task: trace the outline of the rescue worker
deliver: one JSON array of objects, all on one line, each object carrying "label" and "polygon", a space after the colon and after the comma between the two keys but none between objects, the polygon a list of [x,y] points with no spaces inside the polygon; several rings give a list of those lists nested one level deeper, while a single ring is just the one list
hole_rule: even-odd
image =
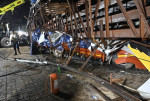
[{"label": "rescue worker", "polygon": [[[19,47],[19,38],[18,34],[13,31],[12,32],[10,36],[10,40],[12,43],[14,48],[15,54],[13,55],[17,55],[17,50],[18,48],[18,52],[21,54]],[[17,48],[17,49],[16,50],[16,48]]]}]

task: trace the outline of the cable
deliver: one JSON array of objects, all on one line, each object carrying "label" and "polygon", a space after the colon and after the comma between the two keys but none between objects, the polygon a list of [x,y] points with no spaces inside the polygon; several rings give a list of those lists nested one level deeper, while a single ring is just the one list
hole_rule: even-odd
[{"label": "cable", "polygon": [[[29,75],[27,74],[23,75],[25,74],[20,75],[22,74],[17,74],[17,73],[14,75],[23,76],[30,76],[39,74],[43,71],[41,70],[38,72],[33,74],[33,73]],[[20,72],[19,71],[19,73],[20,73]]]},{"label": "cable", "polygon": [[[18,70],[7,74],[1,75],[0,77],[3,77],[15,74],[22,72],[24,72],[35,68],[35,67],[30,67],[32,68]],[[36,69],[38,67],[40,66],[37,66]]]}]

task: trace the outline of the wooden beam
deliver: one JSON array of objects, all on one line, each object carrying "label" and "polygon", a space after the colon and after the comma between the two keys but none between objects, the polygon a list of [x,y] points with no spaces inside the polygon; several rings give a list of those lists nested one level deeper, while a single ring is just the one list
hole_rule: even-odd
[{"label": "wooden beam", "polygon": [[92,17],[92,11],[91,4],[91,0],[89,0],[89,7],[90,19],[91,31],[91,36],[93,40],[93,42],[95,42],[101,49],[100,43],[99,45],[99,41],[98,43],[95,38],[95,34],[93,32],[94,29]]},{"label": "wooden beam", "polygon": [[103,33],[104,35],[103,30],[103,20],[99,20],[99,26],[100,34],[100,38],[103,39],[104,37]]},{"label": "wooden beam", "polygon": [[71,8],[69,8],[70,18],[71,18],[70,23],[71,28],[70,26],[72,33],[73,36],[74,31],[73,30],[72,17],[72,13]]},{"label": "wooden beam", "polygon": [[100,34],[101,43],[105,44],[103,45],[106,46],[107,46],[107,44],[104,38],[103,23],[103,20],[99,20],[99,28],[100,32],[99,36]]},{"label": "wooden beam", "polygon": [[87,29],[87,37],[91,37],[90,33],[90,29],[89,18],[89,13],[88,0],[85,0],[85,5],[86,17]]},{"label": "wooden beam", "polygon": [[145,28],[143,16],[142,14],[140,17],[140,36],[142,39],[143,40],[144,40],[145,30]]},{"label": "wooden beam", "polygon": [[143,0],[139,0],[139,3],[143,13],[146,18],[146,13],[145,8],[146,4],[144,7],[144,3]]},{"label": "wooden beam", "polygon": [[75,31],[75,35],[76,39],[78,36],[77,35],[78,31],[77,26],[76,16],[75,11],[73,11],[74,19]]},{"label": "wooden beam", "polygon": [[100,6],[101,0],[98,0],[96,6],[94,18],[93,25],[94,26],[97,19],[97,17],[98,11]]},{"label": "wooden beam", "polygon": [[136,30],[135,31],[135,27],[131,20],[124,7],[121,1],[122,0],[116,0],[121,10],[125,17],[128,24],[132,31],[136,38],[137,36],[138,38],[138,34]]},{"label": "wooden beam", "polygon": [[78,10],[77,9],[77,13],[79,17],[80,21],[81,24],[84,31],[86,35],[87,37],[88,35],[87,31],[83,23],[82,19]]},{"label": "wooden beam", "polygon": [[106,38],[110,38],[109,27],[109,21],[108,8],[108,0],[104,0],[105,8],[105,22],[106,34]]},{"label": "wooden beam", "polygon": [[89,8],[90,20],[91,30],[90,28],[91,32],[91,36],[94,37],[93,32],[93,26],[92,13],[91,0],[87,0],[89,1]]},{"label": "wooden beam", "polygon": [[66,67],[68,65],[71,59],[76,51],[77,48],[79,44],[79,40],[77,44],[76,44],[74,49],[71,55],[71,57],[70,55],[65,65]]},{"label": "wooden beam", "polygon": [[[141,15],[145,23],[148,35],[149,33],[150,35],[150,27],[146,18],[145,14],[144,13],[144,9],[142,9],[142,8],[137,0],[134,0],[135,3],[140,15]],[[145,37],[146,32],[144,35]]]},{"label": "wooden beam", "polygon": [[68,23],[68,16],[66,12],[65,14],[66,22],[66,27],[68,29],[66,29],[68,33],[69,28]]}]

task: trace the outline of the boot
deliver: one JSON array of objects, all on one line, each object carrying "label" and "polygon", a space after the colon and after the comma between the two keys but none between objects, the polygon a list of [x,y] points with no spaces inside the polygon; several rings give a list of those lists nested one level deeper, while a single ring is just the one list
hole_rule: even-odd
[{"label": "boot", "polygon": [[21,54],[20,50],[18,49],[19,54]]},{"label": "boot", "polygon": [[17,51],[15,49],[15,54],[13,55],[17,55]]}]

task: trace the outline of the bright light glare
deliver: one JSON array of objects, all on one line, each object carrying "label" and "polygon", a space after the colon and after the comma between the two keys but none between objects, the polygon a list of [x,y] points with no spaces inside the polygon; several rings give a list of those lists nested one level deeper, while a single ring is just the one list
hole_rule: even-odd
[{"label": "bright light glare", "polygon": [[70,37],[70,41],[73,41],[72,37],[71,39]]},{"label": "bright light glare", "polygon": [[19,30],[18,33],[19,36],[24,35],[28,36],[26,35],[28,35],[26,32]]},{"label": "bright light glare", "polygon": [[22,35],[24,33],[22,31],[18,31],[18,35]]}]

